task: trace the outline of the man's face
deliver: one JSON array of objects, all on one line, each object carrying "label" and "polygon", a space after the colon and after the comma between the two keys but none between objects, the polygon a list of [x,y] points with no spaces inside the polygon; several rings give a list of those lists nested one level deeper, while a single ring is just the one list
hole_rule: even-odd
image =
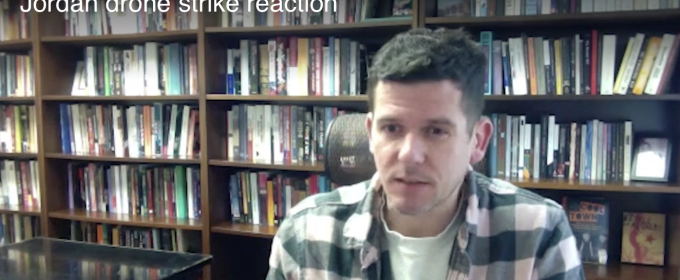
[{"label": "man's face", "polygon": [[467,131],[467,120],[461,106],[462,92],[450,81],[408,84],[393,82],[380,82],[376,85],[373,112],[367,119],[367,127],[370,137],[370,144],[382,186],[386,194],[388,210],[396,210],[407,215],[417,215],[428,212],[448,200],[464,179],[469,164],[481,160],[483,153],[478,151],[480,147],[486,148],[488,139]]}]

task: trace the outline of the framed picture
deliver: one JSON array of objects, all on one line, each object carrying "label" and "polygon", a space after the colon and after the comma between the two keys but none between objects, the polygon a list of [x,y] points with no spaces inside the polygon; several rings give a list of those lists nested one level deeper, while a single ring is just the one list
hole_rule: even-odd
[{"label": "framed picture", "polygon": [[636,143],[633,155],[633,160],[631,170],[631,180],[646,181],[667,182],[669,176],[671,151],[672,145],[669,139],[660,137],[645,137],[639,139]]}]

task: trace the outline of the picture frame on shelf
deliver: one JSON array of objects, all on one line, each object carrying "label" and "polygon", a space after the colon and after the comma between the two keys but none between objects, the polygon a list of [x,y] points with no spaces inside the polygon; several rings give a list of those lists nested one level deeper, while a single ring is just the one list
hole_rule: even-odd
[{"label": "picture frame on shelf", "polygon": [[631,179],[638,181],[668,182],[670,167],[670,161],[672,146],[670,139],[663,137],[641,137],[635,142],[631,170]]}]

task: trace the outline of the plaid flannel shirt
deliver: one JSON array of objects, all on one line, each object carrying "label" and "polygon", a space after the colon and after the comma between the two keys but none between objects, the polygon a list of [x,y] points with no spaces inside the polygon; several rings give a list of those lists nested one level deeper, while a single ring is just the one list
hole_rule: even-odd
[{"label": "plaid flannel shirt", "polygon": [[[581,280],[585,278],[575,241],[565,213],[560,205],[555,202],[501,180],[490,178],[471,170],[468,174],[464,184],[461,209],[457,218],[462,219],[452,251],[447,279],[558,280]],[[375,175],[370,181],[339,188],[331,192],[310,196],[291,209],[289,217],[283,221],[273,240],[267,280],[383,280],[392,279],[389,267],[389,257],[385,245],[381,245],[382,223],[379,213],[383,195],[376,183],[378,179]]]}]

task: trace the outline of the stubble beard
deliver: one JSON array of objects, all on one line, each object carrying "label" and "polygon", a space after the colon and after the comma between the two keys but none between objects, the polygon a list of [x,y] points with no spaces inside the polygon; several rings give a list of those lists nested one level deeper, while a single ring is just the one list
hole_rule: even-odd
[{"label": "stubble beard", "polygon": [[[450,191],[443,196],[440,196],[437,192],[433,198],[428,201],[423,205],[415,209],[411,209],[410,207],[398,205],[395,205],[395,203],[390,197],[386,195],[386,207],[388,211],[397,211],[400,215],[409,216],[417,216],[425,214],[440,206],[445,203],[450,199],[452,195],[458,191],[459,187],[455,187],[448,190]],[[408,201],[408,198],[404,199]]]}]

